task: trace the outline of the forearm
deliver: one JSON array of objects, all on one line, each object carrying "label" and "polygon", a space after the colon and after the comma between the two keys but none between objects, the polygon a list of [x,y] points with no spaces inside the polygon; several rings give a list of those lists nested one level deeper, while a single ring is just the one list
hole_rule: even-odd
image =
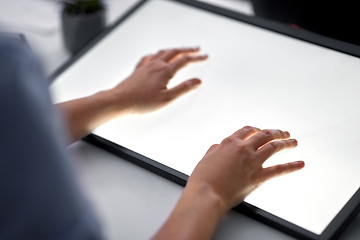
[{"label": "forearm", "polygon": [[205,55],[193,55],[200,50],[197,48],[186,48],[182,49],[172,49],[161,51],[159,53],[145,57],[140,61],[132,75],[110,90],[101,92],[89,97],[79,99],[59,104],[65,115],[70,136],[73,142],[84,137],[96,128],[107,121],[111,120],[112,118],[135,113],[145,113],[154,111],[169,104],[171,102],[182,95],[196,88],[202,82],[198,79],[191,79],[182,83],[175,87],[170,89],[167,88],[168,83],[175,73],[183,67],[192,62],[204,61],[208,57]]},{"label": "forearm", "polygon": [[218,196],[214,193],[210,187],[205,185],[200,186],[196,186],[187,186],[175,208],[166,222],[153,238],[153,240],[173,239],[176,240],[203,240],[210,239],[219,222],[227,211],[223,203]]},{"label": "forearm", "polygon": [[125,103],[122,103],[120,99],[110,91],[103,91],[88,97],[73,100],[66,102],[60,103],[59,106],[63,112],[65,116],[66,123],[70,137],[72,141],[76,141],[84,137],[90,133],[96,128],[107,121],[108,121],[115,117],[127,114],[128,112],[128,108]]}]

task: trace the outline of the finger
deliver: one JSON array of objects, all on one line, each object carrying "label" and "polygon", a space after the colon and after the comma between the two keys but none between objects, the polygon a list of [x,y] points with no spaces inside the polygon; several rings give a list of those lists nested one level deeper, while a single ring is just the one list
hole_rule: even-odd
[{"label": "finger", "polygon": [[250,145],[254,147],[254,149],[257,149],[267,143],[274,140],[280,140],[289,138],[290,136],[289,132],[278,130],[271,130],[267,129],[259,132],[248,139]]},{"label": "finger", "polygon": [[158,51],[155,55],[154,53],[151,57],[152,61],[153,60],[159,59],[167,50],[162,50]]},{"label": "finger", "polygon": [[216,144],[212,145],[206,153],[205,155],[206,155],[211,152],[217,148],[218,145],[219,147],[219,144]]},{"label": "finger", "polygon": [[175,72],[179,70],[184,67],[190,63],[198,62],[206,60],[208,57],[208,55],[185,55],[177,59],[170,63]]},{"label": "finger", "polygon": [[202,82],[198,79],[192,79],[187,81],[186,81],[171,89],[165,90],[167,91],[167,95],[169,100],[173,100],[190,91],[198,87],[201,83]]},{"label": "finger", "polygon": [[159,53],[158,59],[162,60],[163,61],[168,62],[177,56],[181,54],[184,54],[195,53],[199,51],[199,48],[197,47],[195,48],[179,48],[167,50],[162,51],[160,55]]},{"label": "finger", "polygon": [[248,139],[249,137],[255,134],[261,130],[259,129],[254,127],[248,126],[246,126],[241,129],[237,131],[233,134],[233,136],[239,139],[244,140]]},{"label": "finger", "polygon": [[144,56],[138,64],[137,63],[137,68],[141,67],[142,66],[148,62],[150,60],[151,56],[145,56],[145,58]]},{"label": "finger", "polygon": [[297,171],[301,169],[305,166],[305,163],[302,161],[298,161],[294,162],[288,163],[274,166],[264,169],[261,175],[261,182],[264,182],[277,177],[291,173]]},{"label": "finger", "polygon": [[298,143],[297,140],[293,139],[288,139],[290,140],[274,141],[269,143],[265,145],[260,149],[257,152],[261,163],[265,162],[267,159],[276,153],[283,150],[295,148],[296,147]]}]

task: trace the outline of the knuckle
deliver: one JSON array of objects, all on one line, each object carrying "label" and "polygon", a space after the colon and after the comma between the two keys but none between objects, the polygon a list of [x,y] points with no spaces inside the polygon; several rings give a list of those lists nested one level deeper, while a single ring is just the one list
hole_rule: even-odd
[{"label": "knuckle", "polygon": [[252,153],[253,152],[250,146],[249,145],[245,145],[241,144],[238,147],[238,152],[243,155],[245,155],[249,158],[253,158]]},{"label": "knuckle", "polygon": [[242,128],[241,131],[244,132],[252,133],[256,133],[256,129],[254,127],[248,126],[246,126]]},{"label": "knuckle", "polygon": [[161,71],[163,67],[163,64],[160,63],[156,61],[155,63],[155,61],[150,64],[151,68],[151,71],[156,72]]},{"label": "knuckle", "polygon": [[290,167],[290,165],[288,164],[285,164],[278,166],[276,169],[277,174],[280,175],[284,175],[289,171]]},{"label": "knuckle", "polygon": [[250,128],[246,129],[246,131],[252,134],[255,134],[256,132],[257,131],[253,128]]},{"label": "knuckle", "polygon": [[171,66],[165,63],[159,63],[161,64],[156,64],[155,69],[155,70],[160,72],[166,75],[171,75],[172,73],[172,68],[170,67]]},{"label": "knuckle", "polygon": [[180,53],[181,52],[180,49],[175,49],[171,50],[171,53],[174,55],[176,55]]},{"label": "knuckle", "polygon": [[231,144],[235,141],[235,138],[231,136],[230,136],[226,138],[221,142],[226,145]]},{"label": "knuckle", "polygon": [[209,151],[211,151],[215,149],[218,145],[219,144],[213,144],[209,149]]},{"label": "knuckle", "polygon": [[190,61],[194,58],[190,55],[187,55],[184,57],[186,61]]},{"label": "knuckle", "polygon": [[276,171],[277,175],[282,175],[284,172],[284,168],[279,166],[277,168],[276,166]]},{"label": "knuckle", "polygon": [[287,141],[283,141],[284,148],[285,147],[289,147],[293,146],[294,142],[290,140],[290,142],[288,139]]},{"label": "knuckle", "polygon": [[273,136],[273,132],[270,130],[268,129],[266,129],[262,131],[265,136],[269,138],[272,138]]},{"label": "knuckle", "polygon": [[277,151],[279,148],[279,146],[277,142],[270,142],[268,145],[275,151]]},{"label": "knuckle", "polygon": [[191,62],[191,57],[188,55],[184,56],[183,55],[180,59],[179,57],[178,63],[179,65],[183,65],[189,62],[190,60]]},{"label": "knuckle", "polygon": [[254,160],[256,160],[256,156],[257,157],[254,150],[253,151],[252,147],[246,144],[241,143],[237,145],[237,149],[236,154],[240,156],[241,156],[242,159],[249,164],[252,165],[254,164]]},{"label": "knuckle", "polygon": [[143,57],[140,61],[139,64],[143,64],[147,61],[148,57],[149,56],[147,56]]}]

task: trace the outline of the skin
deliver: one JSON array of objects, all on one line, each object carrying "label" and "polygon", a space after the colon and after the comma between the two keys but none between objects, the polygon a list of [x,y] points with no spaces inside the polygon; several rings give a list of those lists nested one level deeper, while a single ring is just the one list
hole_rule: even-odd
[{"label": "skin", "polygon": [[130,114],[140,114],[150,112],[166,106],[179,97],[195,89],[201,84],[200,80],[195,78],[188,80],[173,88],[169,89],[167,87],[170,80],[177,72],[188,64],[203,61],[207,59],[208,55],[199,55],[199,48],[183,48],[179,49],[164,50],[152,55],[146,56],[139,62],[131,76],[124,80],[112,89],[100,92],[91,96],[62,103],[58,104],[63,111],[67,121],[68,131],[72,141],[76,141],[86,136],[97,127],[106,122],[114,118]]},{"label": "skin", "polygon": [[213,145],[199,163],[190,177],[183,193],[175,208],[166,222],[153,238],[153,240],[172,239],[177,240],[210,239],[218,224],[227,211],[239,204],[253,191],[267,181],[285,174],[297,171],[304,167],[304,162],[300,161],[283,164],[263,169],[262,165],[268,158],[277,152],[287,149],[293,148],[297,146],[297,141],[293,139],[289,139],[290,133],[277,130],[261,130],[251,127],[245,127],[226,138],[218,145]]},{"label": "skin", "polygon": [[[262,167],[263,163],[274,154],[280,151],[296,147],[298,142],[294,139],[289,139],[290,133],[279,130],[262,130],[249,126],[241,129],[225,139],[219,144],[213,145],[198,164],[190,177],[182,195],[168,219],[153,238],[154,240],[171,239],[187,240],[210,239],[218,224],[227,211],[239,204],[253,191],[267,181],[274,178],[300,170],[304,167],[304,162],[300,161],[283,164],[266,168]],[[181,68],[191,63],[207,60],[207,55],[199,55],[199,48],[180,48],[160,51],[156,54],[147,56],[142,59],[134,70],[133,74],[112,89],[91,96],[59,104],[66,117],[70,136],[73,141],[81,139],[98,126],[114,118],[130,114],[144,114],[166,106],[179,97],[195,89],[201,84],[200,80],[195,78],[186,81],[171,89],[166,88],[170,80]]]}]

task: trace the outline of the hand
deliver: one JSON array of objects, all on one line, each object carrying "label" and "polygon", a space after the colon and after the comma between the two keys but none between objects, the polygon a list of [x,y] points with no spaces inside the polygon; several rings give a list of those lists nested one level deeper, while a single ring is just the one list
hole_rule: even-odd
[{"label": "hand", "polygon": [[289,139],[290,133],[277,130],[261,130],[251,127],[244,127],[229,137],[223,140],[220,145],[213,145],[199,163],[190,177],[186,187],[200,189],[204,186],[214,192],[220,199],[224,206],[226,211],[239,204],[253,191],[265,182],[273,178],[299,170],[304,167],[304,162],[300,161],[273,166],[263,169],[262,164],[271,156],[280,151],[293,148],[297,146],[297,141],[293,139]]},{"label": "hand", "polygon": [[182,49],[174,49],[161,51],[154,55],[144,57],[137,66],[133,74],[114,88],[106,91],[102,91],[90,96],[62,103],[60,105],[66,117],[69,135],[72,141],[77,141],[85,136],[102,124],[114,118],[134,113],[143,113],[153,111],[166,105],[178,97],[187,92],[196,88],[202,82],[198,79],[191,79],[171,89],[167,89],[167,84],[177,71],[190,63],[201,61],[207,59],[207,55],[198,55],[199,48],[184,48]]},{"label": "hand", "polygon": [[189,179],[183,193],[171,215],[162,227],[153,238],[154,240],[171,239],[210,239],[217,225],[227,211],[240,203],[254,190],[266,181],[272,178],[299,170],[305,166],[302,161],[278,165],[264,169],[262,165],[268,158],[277,152],[297,146],[297,140],[289,140],[290,134],[279,130],[261,130],[251,127],[244,127],[229,137],[223,140],[220,145],[213,145],[196,167]]},{"label": "hand", "polygon": [[147,56],[142,59],[131,76],[126,79],[114,88],[113,91],[122,103],[126,102],[129,107],[130,112],[135,113],[144,113],[156,110],[165,106],[180,96],[194,89],[200,85],[201,81],[195,78],[184,82],[177,86],[169,90],[167,86],[170,80],[176,73],[178,71],[190,63],[198,62],[207,59],[207,55],[198,55],[199,48],[180,48],[178,49],[163,50],[154,55]]}]

